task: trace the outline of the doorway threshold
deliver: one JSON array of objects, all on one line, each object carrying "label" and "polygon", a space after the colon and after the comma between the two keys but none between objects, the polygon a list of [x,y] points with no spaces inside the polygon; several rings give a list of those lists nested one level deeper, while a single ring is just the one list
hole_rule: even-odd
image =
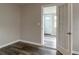
[{"label": "doorway threshold", "polygon": [[56,49],[56,36],[54,35],[55,36],[51,35],[52,36],[48,35],[44,35],[44,46],[52,49]]}]

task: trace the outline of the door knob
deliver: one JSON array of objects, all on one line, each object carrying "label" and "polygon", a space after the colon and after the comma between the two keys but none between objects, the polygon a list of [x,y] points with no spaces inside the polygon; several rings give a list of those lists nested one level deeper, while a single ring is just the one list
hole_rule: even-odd
[{"label": "door knob", "polygon": [[71,35],[71,32],[66,33],[69,35]]}]

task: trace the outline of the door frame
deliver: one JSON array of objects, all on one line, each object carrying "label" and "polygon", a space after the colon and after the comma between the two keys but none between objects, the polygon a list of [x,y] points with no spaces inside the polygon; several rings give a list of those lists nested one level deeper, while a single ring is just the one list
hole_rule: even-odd
[{"label": "door frame", "polygon": [[43,13],[43,7],[45,6],[41,5],[41,45],[44,46],[44,24]]},{"label": "door frame", "polygon": [[[41,5],[41,45],[44,46],[44,24],[43,13],[43,7],[53,6],[57,6],[56,7],[58,6],[51,4],[53,5],[47,5],[49,4],[45,5]],[[56,22],[57,24],[57,21]]]}]

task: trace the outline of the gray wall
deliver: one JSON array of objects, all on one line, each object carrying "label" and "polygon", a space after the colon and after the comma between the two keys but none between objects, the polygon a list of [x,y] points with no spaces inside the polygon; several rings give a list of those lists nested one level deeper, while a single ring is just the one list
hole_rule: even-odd
[{"label": "gray wall", "polygon": [[19,39],[20,39],[20,10],[19,6],[18,6],[14,4],[0,4],[0,46],[3,45],[7,44],[7,43],[15,41]]},{"label": "gray wall", "polygon": [[4,45],[17,40],[21,39],[27,41],[34,42],[40,44],[41,44],[41,25],[38,24],[41,23],[41,5],[39,4],[27,4],[23,5],[15,4],[0,4],[0,46]]},{"label": "gray wall", "polygon": [[79,4],[73,4],[73,50],[75,51],[79,51]]},{"label": "gray wall", "polygon": [[39,4],[30,4],[22,6],[21,12],[22,16],[21,14],[22,18],[21,23],[22,21],[21,26],[21,39],[27,41],[28,41],[36,43],[41,44],[41,25],[37,24],[40,23],[41,23],[41,5]]}]

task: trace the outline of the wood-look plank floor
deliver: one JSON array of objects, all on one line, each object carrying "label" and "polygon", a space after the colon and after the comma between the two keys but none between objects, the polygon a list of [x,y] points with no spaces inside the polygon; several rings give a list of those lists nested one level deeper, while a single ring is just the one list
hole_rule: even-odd
[{"label": "wood-look plank floor", "polygon": [[56,48],[56,36],[50,35],[44,35],[44,46],[51,48],[57,49]]},{"label": "wood-look plank floor", "polygon": [[30,44],[21,42],[17,42],[17,43],[10,45],[6,47],[0,49],[0,55],[61,55],[61,53],[53,49],[52,49],[45,47],[41,47]]}]

